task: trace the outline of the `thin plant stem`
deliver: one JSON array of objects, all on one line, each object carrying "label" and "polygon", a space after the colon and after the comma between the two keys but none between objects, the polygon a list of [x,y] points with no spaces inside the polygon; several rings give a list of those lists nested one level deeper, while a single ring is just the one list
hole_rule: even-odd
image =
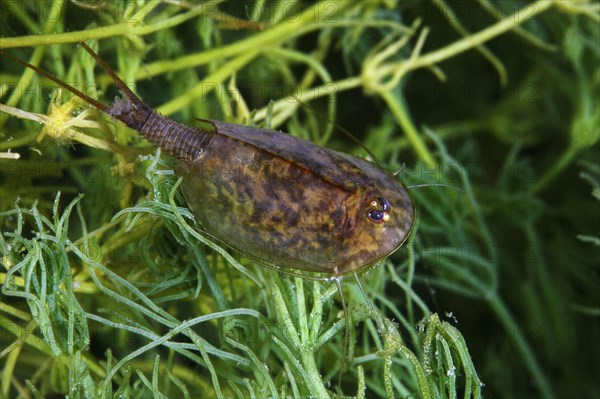
[{"label": "thin plant stem", "polygon": [[532,349],[528,344],[523,331],[520,327],[518,322],[511,315],[501,298],[496,295],[493,295],[488,298],[488,303],[505,329],[506,334],[512,339],[513,343],[523,359],[528,370],[535,381],[536,385],[544,399],[553,399],[555,396],[548,380],[541,368]]},{"label": "thin plant stem", "polygon": [[428,167],[434,169],[437,164],[433,156],[425,144],[421,136],[414,125],[406,110],[405,106],[394,93],[393,91],[382,91],[378,93],[386,103],[399,124],[400,125],[408,140],[419,157]]}]

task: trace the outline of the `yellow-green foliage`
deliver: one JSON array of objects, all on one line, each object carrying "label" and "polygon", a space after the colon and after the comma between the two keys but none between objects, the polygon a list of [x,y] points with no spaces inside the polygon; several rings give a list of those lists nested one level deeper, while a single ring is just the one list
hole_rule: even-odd
[{"label": "yellow-green foliage", "polygon": [[[170,161],[127,128],[3,57],[0,64],[0,397],[393,397],[411,398],[500,397],[580,398],[600,395],[596,374],[599,367],[599,225],[600,39],[597,1],[480,1],[471,2],[364,0],[278,1],[22,1],[1,1],[0,48],[53,74],[107,104],[117,94],[110,80],[76,44],[86,40],[152,107],[187,124],[204,117],[282,129],[335,149],[372,157],[411,186],[418,211],[417,225],[405,247],[361,278],[375,314],[353,280],[342,284],[350,318],[345,320],[334,282],[305,280],[263,269],[204,236],[183,200]],[[342,364],[345,323],[350,323],[349,362]],[[358,137],[370,154],[335,128],[335,123]]]}]

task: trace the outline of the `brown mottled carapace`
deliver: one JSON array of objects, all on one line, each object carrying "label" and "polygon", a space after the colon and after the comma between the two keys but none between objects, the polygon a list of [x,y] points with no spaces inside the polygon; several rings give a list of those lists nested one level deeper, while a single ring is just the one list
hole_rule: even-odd
[{"label": "brown mottled carapace", "polygon": [[[335,276],[357,271],[375,263],[395,251],[405,240],[411,230],[414,219],[414,206],[407,189],[391,175],[374,164],[356,157],[322,148],[310,142],[280,132],[214,121],[210,121],[214,126],[215,132],[195,160],[181,163],[176,167],[176,172],[183,177],[182,189],[189,206],[200,224],[211,234],[251,258],[286,269],[319,272]],[[371,202],[383,197],[389,204],[387,221],[372,220],[368,213],[375,208]]]},{"label": "brown mottled carapace", "polygon": [[365,269],[391,254],[403,244],[412,229],[415,218],[414,204],[405,186],[392,175],[376,165],[360,158],[320,147],[310,142],[281,132],[215,121],[204,121],[204,126],[185,125],[160,115],[131,92],[106,63],[85,44],[81,44],[111,77],[125,96],[109,107],[89,97],[37,67],[2,52],[1,54],[35,70],[101,110],[118,119],[180,161],[175,170],[183,178],[181,186],[188,205],[204,230],[218,240],[259,263],[285,270],[316,273],[328,277],[335,277]]}]

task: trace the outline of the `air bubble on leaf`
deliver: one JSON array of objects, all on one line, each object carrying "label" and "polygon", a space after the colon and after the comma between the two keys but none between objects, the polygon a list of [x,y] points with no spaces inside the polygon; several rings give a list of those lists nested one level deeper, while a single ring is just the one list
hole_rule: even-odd
[{"label": "air bubble on leaf", "polygon": [[456,369],[455,367],[451,367],[446,373],[447,376],[450,377],[455,377]]}]

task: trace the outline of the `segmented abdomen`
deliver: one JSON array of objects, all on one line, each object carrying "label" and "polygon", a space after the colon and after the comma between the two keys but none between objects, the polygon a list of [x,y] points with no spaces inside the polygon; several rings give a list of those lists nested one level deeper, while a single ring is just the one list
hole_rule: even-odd
[{"label": "segmented abdomen", "polygon": [[198,158],[206,148],[210,142],[214,134],[213,132],[180,123],[165,117],[153,111],[139,131],[143,136],[171,156],[184,161],[191,161]]}]

